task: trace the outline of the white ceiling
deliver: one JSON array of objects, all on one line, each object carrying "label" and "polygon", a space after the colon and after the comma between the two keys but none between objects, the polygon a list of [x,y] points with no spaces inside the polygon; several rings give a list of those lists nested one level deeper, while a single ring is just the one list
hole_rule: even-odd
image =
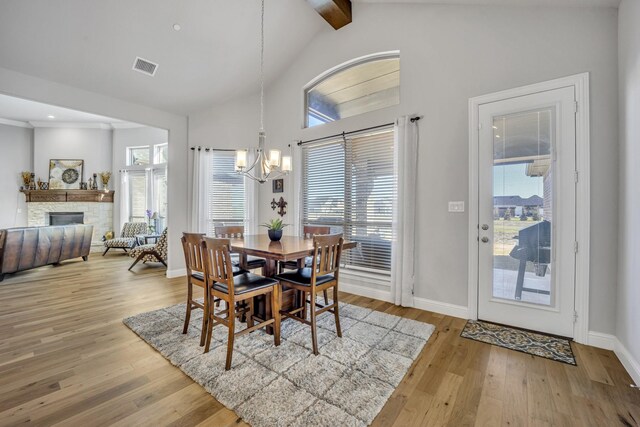
[{"label": "white ceiling", "polygon": [[[207,108],[217,103],[255,91],[258,87],[259,67],[259,0],[247,0],[1,0],[0,5],[0,67],[168,111],[185,114]],[[265,69],[267,81],[271,80],[288,65],[319,31],[333,31],[305,0],[273,0],[267,2],[265,14]],[[537,5],[584,5],[617,6],[620,0],[355,0],[356,2],[482,4]],[[136,55],[159,64],[155,78],[131,70]],[[176,32],[172,26],[179,23],[182,31]]]},{"label": "white ceiling", "polygon": [[[0,5],[0,66],[5,68],[141,104],[183,114],[209,107],[213,104],[256,90],[259,78],[259,49],[260,3],[255,0],[230,1],[226,0],[28,0],[1,0]],[[321,17],[303,0],[278,0],[267,2],[265,12],[265,71],[268,79],[272,78],[288,64],[319,30],[331,30]],[[136,55],[159,64],[155,78],[131,70]],[[177,32],[172,28],[175,23],[181,24],[181,31]]]},{"label": "white ceiling", "polygon": [[[134,124],[115,119],[102,116],[50,105],[0,94],[0,119],[17,122],[16,125],[24,125],[40,127],[47,126],[53,127],[67,125],[71,124],[76,125],[106,125],[109,127],[132,127]],[[50,115],[55,117],[53,119],[49,118]]]}]

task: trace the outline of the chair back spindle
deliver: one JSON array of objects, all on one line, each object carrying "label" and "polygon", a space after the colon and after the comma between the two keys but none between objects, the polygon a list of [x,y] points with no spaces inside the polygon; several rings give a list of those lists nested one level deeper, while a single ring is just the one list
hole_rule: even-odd
[{"label": "chair back spindle", "polygon": [[184,253],[186,266],[188,275],[190,275],[194,272],[205,274],[204,267],[203,257],[202,242],[204,237],[204,233],[189,233],[183,232],[183,235],[181,239]]},{"label": "chair back spindle", "polygon": [[234,295],[234,291],[233,268],[230,253],[230,240],[225,238],[211,238],[205,237],[202,245],[205,254],[204,261],[205,272],[208,278],[207,284],[216,283],[226,284],[229,295]]},{"label": "chair back spindle", "polygon": [[314,258],[315,262],[312,271],[312,283],[315,283],[315,277],[321,276],[332,273],[337,281],[338,278],[342,248],[344,240],[342,234],[336,234],[334,235],[318,235],[314,236]]}]

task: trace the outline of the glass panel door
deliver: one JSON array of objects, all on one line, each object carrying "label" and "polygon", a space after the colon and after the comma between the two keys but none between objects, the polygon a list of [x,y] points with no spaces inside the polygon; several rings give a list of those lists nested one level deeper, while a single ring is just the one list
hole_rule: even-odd
[{"label": "glass panel door", "polygon": [[553,301],[552,228],[553,175],[551,152],[554,145],[556,115],[554,106],[536,110],[493,117],[493,288],[493,297],[551,306]]},{"label": "glass panel door", "polygon": [[484,320],[570,337],[573,333],[575,274],[575,116],[573,87],[566,87],[479,105],[478,113],[480,124],[478,147],[478,207],[479,218],[478,241],[478,318]]}]

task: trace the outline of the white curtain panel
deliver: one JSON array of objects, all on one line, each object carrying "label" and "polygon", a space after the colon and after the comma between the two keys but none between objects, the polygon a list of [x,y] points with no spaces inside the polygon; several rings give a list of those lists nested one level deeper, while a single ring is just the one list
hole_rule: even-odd
[{"label": "white curtain panel", "polygon": [[[258,188],[258,183],[251,179],[244,177],[245,193],[245,234],[258,234],[258,221],[257,210],[259,193]],[[255,161],[256,153],[250,150],[248,154],[247,164],[250,165]]]},{"label": "white curtain panel", "polygon": [[302,202],[303,198],[302,173],[302,147],[298,146],[296,142],[293,142],[292,158],[293,172],[293,192],[294,196],[292,202],[298,205],[293,210],[294,214],[292,227],[294,236],[303,236],[302,212],[303,206]]},{"label": "white curtain panel", "polygon": [[118,230],[114,230],[115,235],[119,236],[120,230],[122,230],[125,223],[129,221],[130,209],[129,177],[129,173],[125,170],[121,170],[120,173],[120,225]]},{"label": "white curtain panel", "polygon": [[207,181],[211,175],[212,152],[208,150],[196,148],[193,152],[192,195],[191,227],[191,232],[208,233],[208,222],[209,214],[208,210],[209,202],[209,194],[207,186]]},{"label": "white curtain panel", "polygon": [[394,304],[407,307],[414,307],[415,263],[416,205],[418,150],[418,143],[419,137],[417,121],[411,122],[412,116],[403,116],[397,120],[394,130],[395,139],[394,150],[394,165],[397,175],[397,196],[393,211],[393,217],[394,239],[392,243],[391,292]]}]

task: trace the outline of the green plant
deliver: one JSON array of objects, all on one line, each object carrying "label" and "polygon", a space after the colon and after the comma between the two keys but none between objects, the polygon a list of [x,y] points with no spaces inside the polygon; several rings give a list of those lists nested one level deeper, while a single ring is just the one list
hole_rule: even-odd
[{"label": "green plant", "polygon": [[282,220],[278,218],[270,220],[270,221],[260,225],[270,230],[281,230],[285,227],[289,225],[287,224],[283,224]]}]

